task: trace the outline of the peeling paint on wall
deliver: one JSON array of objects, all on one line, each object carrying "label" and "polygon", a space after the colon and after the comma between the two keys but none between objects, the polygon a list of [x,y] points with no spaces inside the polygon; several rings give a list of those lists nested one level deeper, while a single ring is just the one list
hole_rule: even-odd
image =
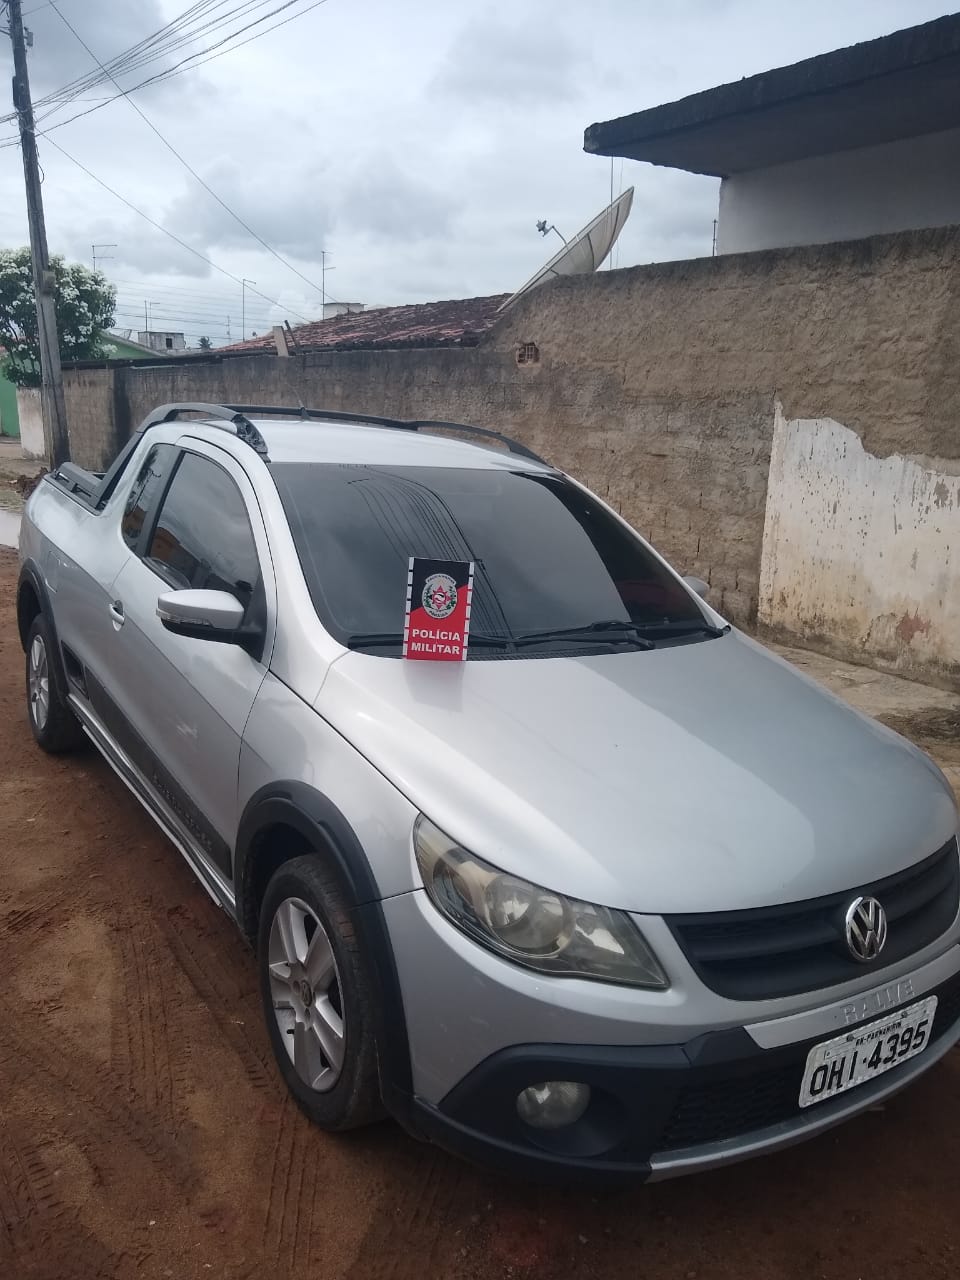
[{"label": "peeling paint on wall", "polygon": [[775,418],[761,560],[759,619],[763,624],[874,664],[888,666],[919,678],[960,683],[960,474],[950,474],[951,463],[936,464],[899,455],[878,458],[865,450],[857,434],[830,418],[786,420],[778,403]]}]

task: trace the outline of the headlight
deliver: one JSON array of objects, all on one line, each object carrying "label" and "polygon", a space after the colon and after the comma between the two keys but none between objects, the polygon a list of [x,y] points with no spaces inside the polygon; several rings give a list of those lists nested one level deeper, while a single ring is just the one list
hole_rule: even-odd
[{"label": "headlight", "polygon": [[574,976],[659,990],[668,987],[666,976],[638,929],[625,913],[569,898],[502,872],[459,846],[421,814],[414,828],[415,851],[427,893],[435,906],[458,928],[483,945],[514,962],[539,971],[560,976]]}]

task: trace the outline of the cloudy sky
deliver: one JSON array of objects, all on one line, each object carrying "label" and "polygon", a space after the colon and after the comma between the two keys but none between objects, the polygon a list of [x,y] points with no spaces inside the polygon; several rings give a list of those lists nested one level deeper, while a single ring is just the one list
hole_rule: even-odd
[{"label": "cloudy sky", "polygon": [[[610,199],[611,163],[581,150],[585,126],[942,15],[954,6],[920,0],[480,0],[56,0],[22,0],[34,39],[29,68],[38,118],[50,250],[90,262],[92,243],[104,245],[102,267],[119,290],[118,328],[142,328],[145,302],[154,328],[184,329],[191,345],[204,333],[217,345],[241,337],[242,277],[254,282],[246,292],[246,335],[286,316],[293,323],[320,313],[321,250],[327,250],[327,295],[377,305],[494,293],[518,287],[560,243],[542,241],[534,224],[544,217],[568,238]],[[709,254],[717,199],[716,180],[617,160],[613,190],[635,185],[634,210],[616,250],[618,266]],[[198,53],[172,77],[129,95],[223,203],[218,203],[163,144],[112,83],[84,82],[98,67],[76,36],[104,63],[167,27],[118,81],[126,90]],[[0,122],[0,248],[27,242],[22,172],[14,122]],[[0,38],[0,87],[6,95],[10,71],[9,47]],[[150,224],[118,196],[216,265],[212,266]],[[271,256],[228,209],[297,270]],[[79,80],[72,99],[43,100]]]}]

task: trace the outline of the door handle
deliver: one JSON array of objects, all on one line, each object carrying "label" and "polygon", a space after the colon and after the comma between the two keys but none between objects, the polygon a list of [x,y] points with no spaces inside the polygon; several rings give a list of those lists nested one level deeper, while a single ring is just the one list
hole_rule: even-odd
[{"label": "door handle", "polygon": [[109,613],[115,629],[118,630],[123,624],[125,620],[125,616],[122,602],[117,600],[110,603],[109,608]]}]

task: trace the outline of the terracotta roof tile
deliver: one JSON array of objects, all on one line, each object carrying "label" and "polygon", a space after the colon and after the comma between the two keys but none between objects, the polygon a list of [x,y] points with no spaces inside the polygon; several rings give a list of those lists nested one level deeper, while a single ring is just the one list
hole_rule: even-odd
[{"label": "terracotta roof tile", "polygon": [[[494,296],[406,305],[342,315],[294,327],[292,331],[300,352],[335,350],[415,347],[473,346],[492,325],[507,294]],[[231,352],[275,349],[272,334],[218,349]]]}]

